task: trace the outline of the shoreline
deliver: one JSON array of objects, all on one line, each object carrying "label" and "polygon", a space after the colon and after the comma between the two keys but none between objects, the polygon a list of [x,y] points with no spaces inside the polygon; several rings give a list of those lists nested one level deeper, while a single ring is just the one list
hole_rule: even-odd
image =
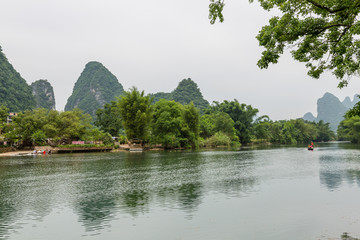
[{"label": "shoreline", "polygon": [[32,151],[12,151],[10,152],[0,153],[0,157],[13,156],[18,156],[31,154],[34,152]]}]

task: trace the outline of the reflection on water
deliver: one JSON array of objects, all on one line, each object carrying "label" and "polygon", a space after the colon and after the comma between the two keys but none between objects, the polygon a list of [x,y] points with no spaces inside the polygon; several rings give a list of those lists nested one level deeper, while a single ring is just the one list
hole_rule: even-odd
[{"label": "reflection on water", "polygon": [[359,150],[355,148],[357,145],[349,144],[340,144],[341,148],[339,148],[339,143],[334,145],[326,145],[326,152],[325,150],[320,153],[323,154],[319,157],[320,171],[320,182],[325,186],[331,191],[341,188],[344,183],[351,185],[355,183],[359,186],[360,180],[360,157]]},{"label": "reflection on water", "polygon": [[[97,234],[107,239],[118,239],[120,234],[123,238],[142,239],[139,231],[134,231],[134,226],[151,233],[146,239],[169,239],[169,233],[177,233],[171,239],[180,239],[179,228],[185,239],[236,239],[240,236],[246,237],[250,233],[256,239],[286,239],[274,233],[275,226],[293,223],[295,214],[286,214],[280,219],[271,221],[272,227],[266,227],[265,220],[278,212],[277,208],[298,200],[310,193],[323,194],[316,197],[328,199],[327,193],[322,191],[322,185],[330,193],[344,188],[344,184],[360,187],[360,151],[354,148],[344,149],[341,145],[324,145],[309,153],[305,148],[277,148],[235,151],[177,152],[113,153],[81,154],[0,158],[0,239],[24,239],[25,235],[47,240],[51,235],[51,218],[55,224],[62,219],[68,224],[73,220],[82,226],[70,237],[86,238]],[[212,222],[224,222],[219,235],[212,226]],[[165,224],[168,228],[163,229],[162,234],[148,228]],[[320,198],[317,207],[307,206],[310,214],[322,204]],[[238,221],[242,222],[243,230],[231,225]],[[322,234],[314,228],[307,234]],[[308,224],[299,220],[296,224]],[[290,192],[296,188],[296,195]],[[294,227],[290,224],[288,232]],[[299,215],[305,209],[301,208]],[[350,230],[345,228],[342,232]],[[258,219],[253,216],[263,217]]]}]

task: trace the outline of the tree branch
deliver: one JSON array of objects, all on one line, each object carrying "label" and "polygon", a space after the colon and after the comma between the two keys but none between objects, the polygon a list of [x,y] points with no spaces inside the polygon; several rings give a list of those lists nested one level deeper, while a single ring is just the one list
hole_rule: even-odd
[{"label": "tree branch", "polygon": [[[306,1],[319,8],[327,11],[330,13],[335,13],[348,9],[346,8],[350,8],[348,6],[344,6],[337,9],[332,9],[323,5],[322,5],[314,0],[306,0]],[[354,6],[351,7],[360,7],[360,3],[359,3]]]}]

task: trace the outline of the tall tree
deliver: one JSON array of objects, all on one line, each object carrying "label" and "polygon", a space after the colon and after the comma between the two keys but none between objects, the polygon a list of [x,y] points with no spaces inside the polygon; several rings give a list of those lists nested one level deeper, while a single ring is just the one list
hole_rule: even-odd
[{"label": "tall tree", "polygon": [[185,108],[179,103],[174,101],[170,101],[162,99],[155,103],[153,107],[152,128],[152,132],[154,139],[155,143],[161,143],[164,148],[169,148],[180,147],[181,131],[182,126],[184,121],[182,115]]},{"label": "tall tree", "polygon": [[188,138],[188,143],[190,144],[192,148],[197,148],[198,146],[198,141],[200,126],[200,116],[199,111],[195,106],[193,102],[188,103],[190,104],[183,106],[185,107],[183,115],[184,120],[185,124],[182,130],[184,137]]},{"label": "tall tree", "polygon": [[[360,0],[354,0],[258,0],[263,8],[267,10],[275,9],[280,12],[280,16],[276,16],[271,18],[268,25],[264,26],[257,36],[260,46],[266,48],[257,64],[261,68],[267,68],[270,63],[277,63],[280,56],[286,48],[290,47],[293,49],[291,52],[294,59],[298,61],[306,63],[306,67],[309,68],[308,74],[317,79],[326,70],[330,70],[340,81],[338,85],[339,88],[347,86],[349,78],[354,75],[358,75],[360,64],[360,24],[358,16],[360,12]],[[222,22],[224,18],[222,14],[224,6],[224,0],[210,0],[209,13],[209,17],[212,24],[218,19]],[[255,0],[249,0],[250,3]]]},{"label": "tall tree", "polygon": [[101,130],[110,134],[113,136],[119,136],[120,130],[123,127],[119,108],[116,102],[112,101],[113,102],[104,105],[104,108],[96,110],[96,116],[97,116],[95,121],[94,124],[101,129]]},{"label": "tall tree", "polygon": [[352,142],[353,143],[360,143],[360,116],[356,116],[350,117],[347,116],[340,124],[337,131],[338,135],[338,138],[341,140],[347,140]]},{"label": "tall tree", "polygon": [[126,134],[128,139],[138,138],[142,140],[148,140],[149,132],[149,125],[151,118],[151,100],[149,96],[145,96],[143,91],[139,92],[135,86],[128,91],[125,91],[123,96],[118,99],[118,104],[123,122]]},{"label": "tall tree", "polygon": [[239,138],[240,142],[243,144],[249,143],[251,139],[252,129],[254,123],[254,119],[257,113],[258,113],[258,109],[252,107],[251,105],[241,104],[236,100],[230,102],[225,100],[223,103],[214,102],[215,105],[211,107],[213,112],[219,111],[227,113],[231,118],[234,122],[234,126],[236,130],[236,134]]}]

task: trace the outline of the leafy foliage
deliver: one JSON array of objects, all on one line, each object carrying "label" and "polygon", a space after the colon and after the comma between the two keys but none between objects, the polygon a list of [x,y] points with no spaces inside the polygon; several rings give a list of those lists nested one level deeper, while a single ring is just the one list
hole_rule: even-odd
[{"label": "leafy foliage", "polygon": [[18,112],[33,108],[35,106],[35,102],[32,93],[31,88],[26,82],[8,61],[2,50],[0,46],[0,100],[1,104],[5,106],[12,112]]},{"label": "leafy foliage", "polygon": [[20,113],[14,118],[11,124],[6,125],[4,137],[10,142],[20,142],[22,146],[41,145],[45,144],[48,138],[53,145],[68,144],[73,140],[96,141],[102,141],[106,144],[111,143],[112,139],[110,135],[94,128],[91,124],[92,120],[91,116],[89,114],[85,114],[79,109],[75,109],[71,111],[61,112],[54,110],[50,110],[42,108],[37,108],[39,109],[30,110]]},{"label": "leafy foliage", "polygon": [[[267,68],[270,63],[277,63],[280,56],[286,47],[292,47],[292,55],[295,60],[306,63],[306,67],[309,69],[308,74],[315,78],[319,78],[322,73],[326,70],[330,70],[340,81],[338,85],[341,88],[347,85],[350,77],[358,74],[358,70],[360,66],[360,23],[358,17],[360,10],[360,2],[353,0],[328,0],[324,1],[314,0],[258,0],[265,10],[277,9],[281,14],[270,19],[268,25],[264,26],[257,36],[260,46],[266,48],[257,64],[261,68]],[[210,0],[211,4],[209,5],[211,23],[214,23],[218,18],[222,23],[223,19],[222,13],[224,5],[224,1],[218,1]]]},{"label": "leafy foliage", "polygon": [[157,143],[161,143],[164,148],[173,148],[180,147],[181,131],[182,127],[184,124],[183,114],[184,108],[181,104],[174,101],[170,101],[162,99],[155,103],[153,107],[152,124],[152,134],[153,142]]},{"label": "leafy foliage", "polygon": [[223,146],[230,147],[232,143],[232,141],[230,137],[224,133],[220,131],[221,132],[217,132],[212,136],[202,142],[202,145],[206,147],[215,147],[215,148],[219,146]]},{"label": "leafy foliage", "polygon": [[196,148],[198,147],[199,127],[199,112],[192,103],[184,106],[178,102],[162,99],[155,103],[153,107],[153,114],[151,128],[152,126],[152,142],[157,143],[161,143],[164,148],[168,148],[189,147]]},{"label": "leafy foliage", "polygon": [[36,103],[36,108],[55,109],[55,97],[54,93],[53,88],[50,83],[46,80],[39,80],[37,81],[36,81],[31,84],[32,90],[33,95]]},{"label": "leafy foliage", "polygon": [[75,108],[78,108],[89,114],[94,117],[96,114],[96,110],[104,106],[104,104],[109,103],[117,97],[121,95],[124,91],[122,85],[118,81],[116,77],[106,68],[102,64],[98,62],[89,62],[85,67],[79,78],[75,84],[72,95],[68,99],[67,103],[65,107],[65,111],[71,110]]},{"label": "leafy foliage", "polygon": [[185,125],[182,129],[183,134],[184,136],[187,140],[187,144],[188,144],[193,148],[197,148],[198,146],[199,129],[200,115],[198,110],[193,103],[194,102],[190,102],[190,104],[184,106],[184,111],[183,116],[185,124]]},{"label": "leafy foliage", "polygon": [[200,110],[201,113],[205,108],[209,107],[209,105],[208,101],[204,99],[200,90],[195,82],[189,78],[188,79],[184,79],[180,82],[179,83],[176,89],[170,93],[162,93],[164,92],[157,93],[152,95],[153,99],[153,102],[156,102],[160,100],[160,99],[173,100],[180,103],[184,105],[189,104],[193,101],[194,106]]},{"label": "leafy foliage", "polygon": [[213,136],[217,133],[221,132],[221,133],[226,135],[229,137],[230,141],[239,141],[238,137],[236,135],[236,131],[234,127],[234,122],[228,114],[224,112],[213,112],[209,114],[204,114],[200,119],[200,136],[205,139]]},{"label": "leafy foliage", "polygon": [[341,140],[347,140],[352,142],[353,143],[360,143],[360,116],[355,116],[349,117],[347,116],[339,125],[337,133],[338,133],[338,138]]},{"label": "leafy foliage", "polygon": [[123,127],[122,125],[122,121],[120,111],[116,102],[115,101],[111,101],[111,103],[104,104],[104,108],[96,110],[96,119],[94,123],[97,127],[98,127],[103,131],[108,133],[112,136],[119,136],[120,132],[120,131]]},{"label": "leafy foliage", "polygon": [[126,134],[128,139],[138,138],[142,140],[148,140],[149,134],[149,126],[151,118],[151,106],[150,108],[151,101],[150,97],[144,95],[144,91],[140,92],[134,87],[129,90],[130,91],[125,91],[124,95],[118,99],[118,104],[119,108]]},{"label": "leafy foliage", "polygon": [[317,142],[334,140],[335,136],[334,132],[330,129],[329,123],[324,123],[323,121],[315,122],[307,122],[302,119],[290,120],[272,121],[266,118],[259,121],[258,120],[255,122],[253,135],[254,139],[261,140],[274,143],[283,144],[296,144],[309,143],[312,141],[317,141]]},{"label": "leafy foliage", "polygon": [[234,122],[234,126],[236,134],[240,141],[240,143],[245,144],[250,142],[251,138],[251,134],[255,116],[258,112],[258,109],[252,107],[251,105],[241,104],[236,100],[230,102],[226,100],[221,103],[215,102],[213,107],[212,105],[209,111],[212,112],[223,112],[228,114]]}]

